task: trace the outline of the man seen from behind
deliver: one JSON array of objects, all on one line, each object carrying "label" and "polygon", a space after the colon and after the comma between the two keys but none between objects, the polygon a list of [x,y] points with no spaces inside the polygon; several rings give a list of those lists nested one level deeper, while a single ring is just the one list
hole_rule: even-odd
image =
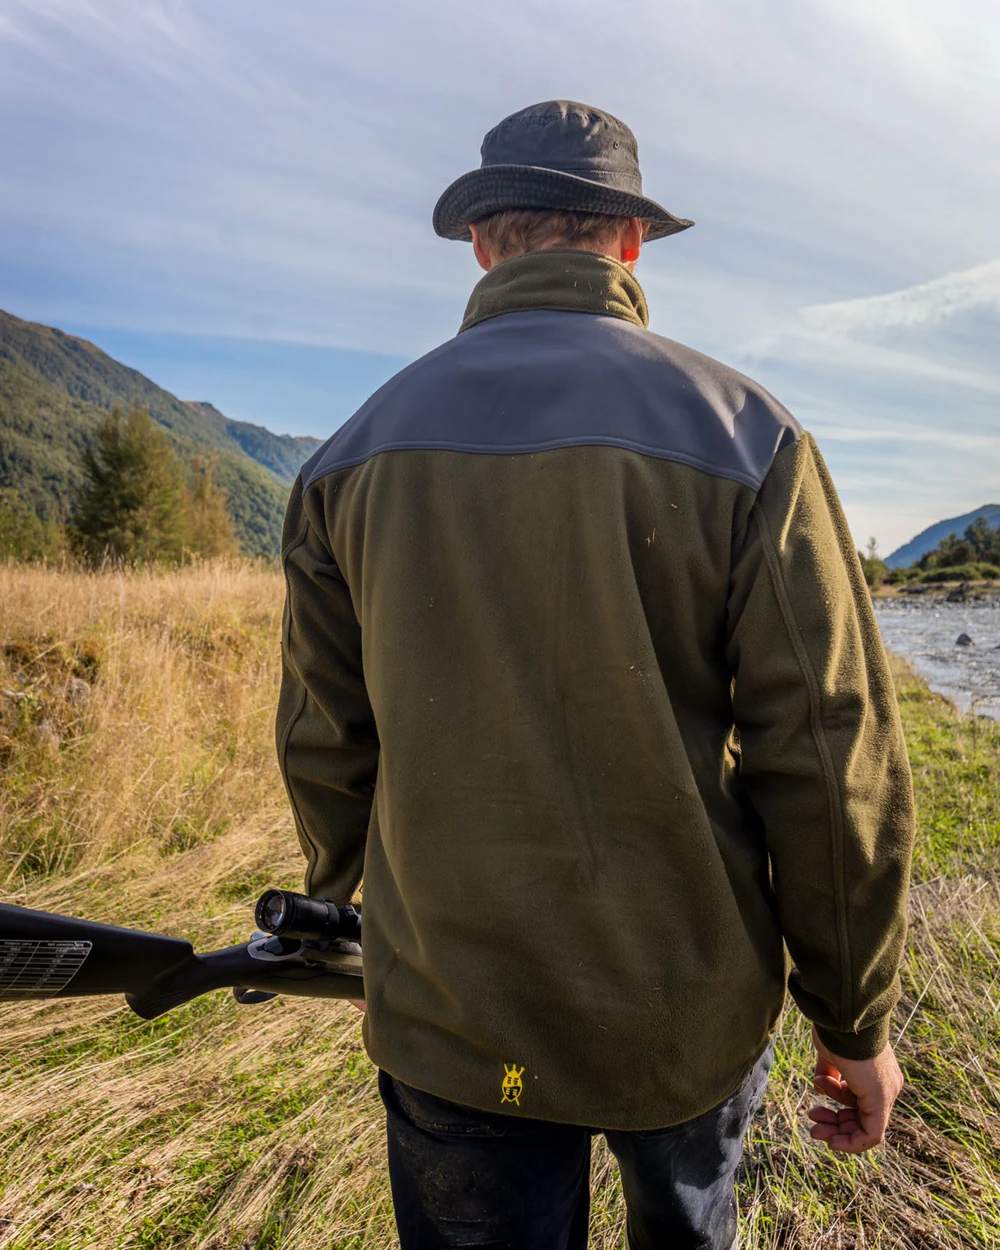
[{"label": "man seen from behind", "polygon": [[812,437],[766,389],[728,366],[648,329],[648,305],[635,271],[641,247],[693,226],[643,195],[634,135],[617,117],[575,101],[553,100],[514,112],[484,138],[481,166],[452,182],[433,211],[438,235],[471,243],[482,270],[456,334],[388,380],[303,466],[288,506],[282,556],[287,581],[277,733],[280,763],[307,861],[306,892],[344,904],[363,882],[364,1040],[386,1109],[389,1174],[402,1249],[471,1245],[580,1250],[587,1244],[591,1139],[602,1132],[620,1167],[631,1250],[736,1247],[734,1178],[747,1128],[764,1095],[785,989],[813,1027],[816,1090],[837,1105],[811,1109],[812,1136],[840,1153],[861,1153],[881,1143],[902,1079],[888,1036],[900,985],[914,821],[911,779],[892,682],[854,544],[830,475]]}]

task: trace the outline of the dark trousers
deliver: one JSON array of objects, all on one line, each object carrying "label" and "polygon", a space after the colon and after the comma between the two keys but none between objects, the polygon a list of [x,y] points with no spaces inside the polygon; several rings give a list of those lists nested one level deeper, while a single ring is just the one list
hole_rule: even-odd
[{"label": "dark trousers", "polygon": [[650,1131],[624,1131],[574,1126],[497,1114],[464,1107],[408,1086],[379,1069],[379,1090],[386,1109],[389,1174],[401,1250],[436,1250],[440,1247],[474,1247],[511,1250],[586,1250],[590,1202],[589,1176],[592,1136],[602,1131],[619,1165],[626,1207],[629,1250],[734,1250],[737,1230],[734,1179],[748,1125],[762,1100],[773,1060],[772,1040],[738,1089],[718,1106],[686,1122]]}]

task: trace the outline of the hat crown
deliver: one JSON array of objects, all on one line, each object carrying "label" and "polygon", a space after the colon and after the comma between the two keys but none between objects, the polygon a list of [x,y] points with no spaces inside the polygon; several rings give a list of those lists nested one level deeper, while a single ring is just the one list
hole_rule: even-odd
[{"label": "hat crown", "polygon": [[487,133],[481,146],[482,168],[498,165],[534,166],[556,170],[616,186],[640,195],[642,187],[635,136],[625,123],[602,110],[575,101],[553,100],[526,107],[505,118]]}]

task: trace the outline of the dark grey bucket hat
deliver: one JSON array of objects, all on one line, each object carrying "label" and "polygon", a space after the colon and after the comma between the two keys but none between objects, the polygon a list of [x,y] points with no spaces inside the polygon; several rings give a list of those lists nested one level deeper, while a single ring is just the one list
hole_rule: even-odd
[{"label": "dark grey bucket hat", "polygon": [[459,177],[441,195],[432,214],[435,233],[447,239],[471,241],[468,223],[504,209],[530,208],[559,209],[645,218],[648,224],[645,242],[661,238],[691,227],[695,222],[675,216],[653,200],[643,196],[635,135],[622,121],[601,110],[575,101],[553,100],[529,106],[507,117],[485,135],[481,148],[482,166]]}]

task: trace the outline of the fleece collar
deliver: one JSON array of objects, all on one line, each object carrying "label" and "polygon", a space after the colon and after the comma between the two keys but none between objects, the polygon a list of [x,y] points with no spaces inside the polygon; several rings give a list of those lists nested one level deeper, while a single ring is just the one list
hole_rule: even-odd
[{"label": "fleece collar", "polygon": [[548,309],[585,312],[620,317],[644,328],[648,327],[648,307],[642,287],[629,269],[609,256],[578,249],[546,249],[510,258],[494,266],[473,288],[459,333],[482,321],[504,313],[534,309]]}]

